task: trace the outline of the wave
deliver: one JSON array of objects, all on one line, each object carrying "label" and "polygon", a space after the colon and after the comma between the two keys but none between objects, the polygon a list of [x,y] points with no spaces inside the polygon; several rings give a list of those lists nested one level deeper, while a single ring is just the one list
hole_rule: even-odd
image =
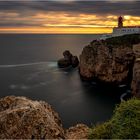
[{"label": "wave", "polygon": [[0,65],[0,68],[9,68],[20,67],[29,66],[43,64],[47,64],[47,66],[52,67],[56,67],[57,66],[57,62],[34,62],[32,63],[19,64],[9,65]]},{"label": "wave", "polygon": [[128,86],[124,84],[125,85],[120,85],[117,87],[122,88]]}]

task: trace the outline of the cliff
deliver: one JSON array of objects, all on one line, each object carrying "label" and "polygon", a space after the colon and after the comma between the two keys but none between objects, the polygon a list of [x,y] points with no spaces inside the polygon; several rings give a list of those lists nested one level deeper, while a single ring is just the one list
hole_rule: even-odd
[{"label": "cliff", "polygon": [[80,57],[79,71],[82,78],[90,80],[95,80],[107,83],[116,85],[123,84],[130,84],[131,82],[133,67],[135,56],[132,48],[133,44],[136,44],[140,42],[140,36],[139,34],[136,34],[132,35],[127,35],[119,37],[115,37],[104,40],[95,40],[91,42],[88,46],[84,47],[84,48]]},{"label": "cliff", "polygon": [[39,101],[33,101],[28,99],[24,97],[20,97],[11,96],[0,99],[0,139],[53,139],[55,138],[60,139],[64,138],[64,131],[62,127],[61,121],[57,113],[53,110],[51,106],[45,102]]},{"label": "cliff", "polygon": [[115,110],[113,117],[109,121],[99,125],[99,124],[90,129],[86,125],[82,124],[78,124],[69,128],[65,130],[62,126],[61,121],[58,115],[52,108],[48,103],[41,101],[34,101],[23,97],[7,96],[7,97],[0,99],[0,139],[88,139],[86,138],[95,139],[139,139],[140,137],[139,133],[140,131],[140,123],[139,119],[140,115],[139,108],[140,110],[140,100],[136,99],[132,99],[127,101],[123,101]]},{"label": "cliff", "polygon": [[132,94],[137,97],[140,98],[140,44],[135,45],[133,47],[133,51],[135,55],[135,60],[133,70],[133,77],[131,86],[132,90]]},{"label": "cliff", "polygon": [[87,137],[88,133],[88,128],[87,126],[82,124],[78,124],[66,130],[62,127],[61,119],[48,103],[41,101],[34,101],[24,97],[7,96],[7,97],[0,99],[0,139],[60,139],[69,138],[82,139]]}]

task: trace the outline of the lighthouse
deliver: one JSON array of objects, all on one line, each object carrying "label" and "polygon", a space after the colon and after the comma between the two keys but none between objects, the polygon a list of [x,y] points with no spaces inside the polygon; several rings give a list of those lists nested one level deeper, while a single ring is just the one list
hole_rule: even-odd
[{"label": "lighthouse", "polygon": [[123,23],[123,17],[121,16],[119,16],[117,20],[118,22],[118,26],[113,28],[113,32],[110,34],[104,34],[100,39],[106,40],[105,39],[117,36],[120,36],[130,34],[140,34],[140,26],[139,25],[137,26],[124,26]]},{"label": "lighthouse", "polygon": [[140,26],[124,26],[123,23],[123,18],[124,17],[120,16],[118,18],[118,27],[114,27],[113,30],[112,36],[120,36],[128,34],[139,34],[140,32]]},{"label": "lighthouse", "polygon": [[118,18],[118,28],[122,28],[123,26],[123,17],[121,16],[119,17]]}]

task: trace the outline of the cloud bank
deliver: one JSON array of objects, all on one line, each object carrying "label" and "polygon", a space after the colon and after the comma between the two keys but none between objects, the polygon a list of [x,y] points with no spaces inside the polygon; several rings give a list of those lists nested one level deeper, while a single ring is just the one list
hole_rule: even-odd
[{"label": "cloud bank", "polygon": [[126,16],[125,17],[125,24],[140,25],[140,1],[130,0],[123,0],[125,1],[117,0],[101,0],[97,1],[93,0],[89,1],[71,0],[67,0],[63,1],[59,0],[52,0],[48,1],[34,0],[14,1],[8,0],[10,1],[0,1],[0,27],[1,29],[8,28],[12,27],[11,28],[38,27],[53,28],[51,27],[58,28],[84,28],[105,27],[111,27],[116,26],[116,24],[117,16],[122,15]]}]

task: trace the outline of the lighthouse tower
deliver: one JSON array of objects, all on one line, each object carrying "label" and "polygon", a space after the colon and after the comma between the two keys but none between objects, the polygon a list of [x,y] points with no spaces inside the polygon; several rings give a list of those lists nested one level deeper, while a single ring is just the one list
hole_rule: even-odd
[{"label": "lighthouse tower", "polygon": [[121,15],[118,19],[118,28],[122,28],[123,26],[123,19]]},{"label": "lighthouse tower", "polygon": [[105,39],[117,36],[120,36],[130,34],[140,34],[140,26],[139,25],[137,26],[123,26],[123,18],[124,17],[120,16],[118,18],[118,27],[114,27],[113,30],[112,34],[107,34],[102,36],[101,39],[105,40]]}]

